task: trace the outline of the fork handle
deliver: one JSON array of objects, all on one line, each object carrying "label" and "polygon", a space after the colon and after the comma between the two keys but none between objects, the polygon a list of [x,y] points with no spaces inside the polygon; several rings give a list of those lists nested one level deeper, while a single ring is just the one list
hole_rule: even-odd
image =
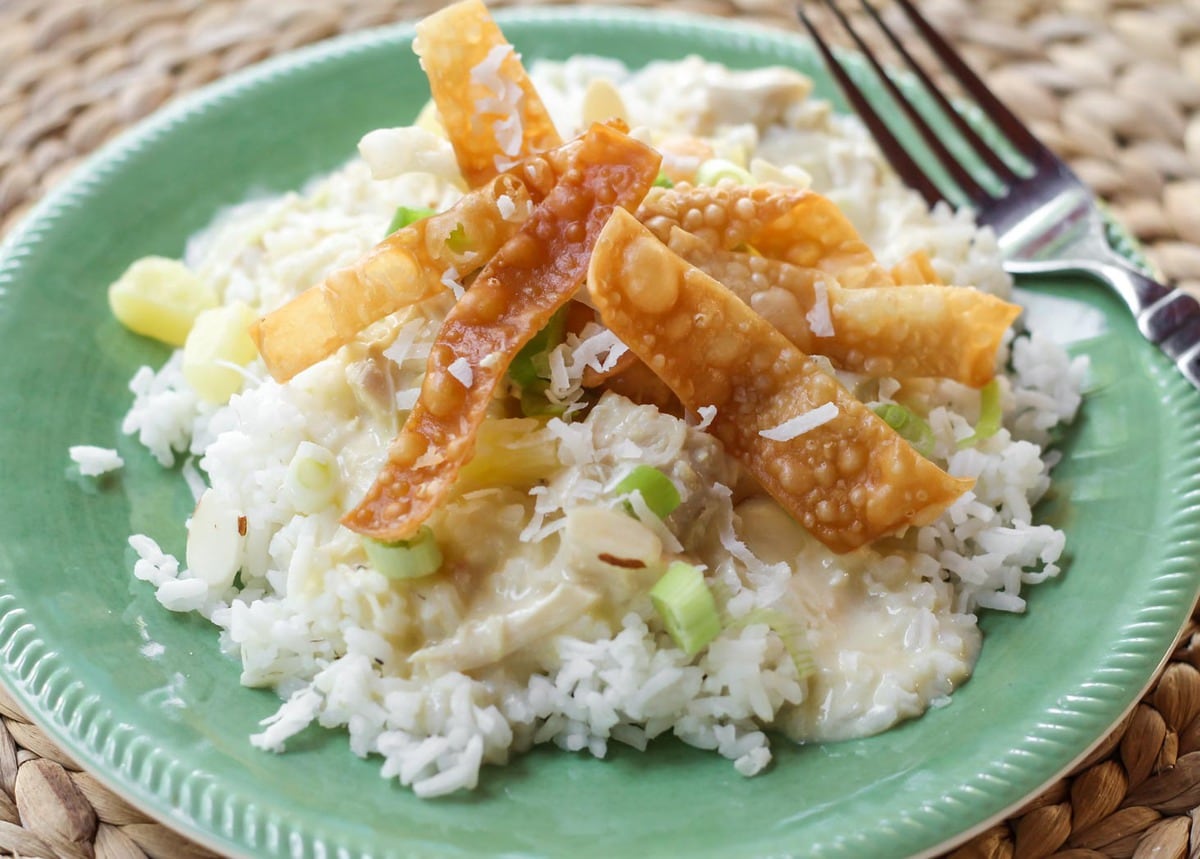
[{"label": "fork handle", "polygon": [[1167,286],[1118,259],[1093,260],[1089,259],[1076,259],[1068,261],[1007,261],[1005,269],[1012,275],[1061,274],[1064,270],[1073,270],[1096,277],[1109,284],[1120,296],[1132,311],[1142,336],[1160,346],[1171,358],[1178,358],[1184,352],[1200,343],[1200,302],[1190,294]]}]

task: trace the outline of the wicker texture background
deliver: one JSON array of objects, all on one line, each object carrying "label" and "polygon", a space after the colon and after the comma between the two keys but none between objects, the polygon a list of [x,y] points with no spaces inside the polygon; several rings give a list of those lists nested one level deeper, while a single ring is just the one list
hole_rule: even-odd
[{"label": "wicker texture background", "polygon": [[[920,5],[1006,100],[1107,200],[1165,277],[1200,294],[1200,0],[925,0]],[[443,3],[414,0],[0,0],[0,235],[13,225],[48,188],[102,142],[180,94],[270,55],[343,32],[422,15]],[[954,855],[985,857],[1200,857],[1200,630],[1194,617],[1165,670],[1145,698],[1084,764],[1012,817],[965,844]],[[0,696],[0,856],[186,859],[210,855],[116,798],[44,737],[5,695]],[[730,16],[797,30],[791,3],[776,0],[652,0],[624,3]]]}]

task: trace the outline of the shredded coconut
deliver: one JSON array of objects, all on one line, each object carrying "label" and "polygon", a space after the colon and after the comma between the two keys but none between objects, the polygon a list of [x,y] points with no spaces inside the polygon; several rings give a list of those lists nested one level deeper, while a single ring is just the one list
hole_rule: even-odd
[{"label": "shredded coconut", "polygon": [[458,357],[447,368],[448,372],[466,388],[472,387],[473,383],[473,369],[465,357]]},{"label": "shredded coconut", "polygon": [[806,315],[806,319],[813,334],[818,337],[833,337],[834,331],[829,303],[827,286],[824,280],[817,279],[814,283],[814,305]]},{"label": "shredded coconut", "polygon": [[492,351],[479,362],[481,368],[486,369],[490,369],[500,363],[504,358],[504,353],[497,351]]},{"label": "shredded coconut", "polygon": [[523,134],[520,114],[515,113],[501,120],[497,120],[494,124],[495,135],[502,152],[511,157],[519,155],[521,147]]},{"label": "shredded coconut", "polygon": [[453,294],[456,301],[463,297],[465,290],[459,279],[459,274],[457,270],[454,266],[449,266],[443,275],[441,281]]},{"label": "shredded coconut", "polygon": [[500,68],[511,53],[515,55],[511,44],[502,44],[493,46],[482,60],[470,70],[471,81],[481,85],[494,92],[499,92],[501,85]]},{"label": "shredded coconut", "polygon": [[495,45],[484,58],[470,72],[471,81],[489,90],[494,95],[477,100],[477,107],[481,113],[500,116],[492,124],[494,137],[501,151],[512,159],[520,154],[523,138],[523,127],[521,111],[524,93],[519,85],[500,76],[499,71],[505,60],[511,55],[519,59],[509,44]]},{"label": "shredded coconut", "polygon": [[571,367],[581,378],[585,368],[589,367],[598,372],[608,372],[615,366],[620,357],[628,351],[628,347],[610,330],[601,326],[590,324],[582,332],[584,336],[575,347],[572,354]]},{"label": "shredded coconut", "polygon": [[548,354],[548,361],[550,373],[551,393],[557,398],[565,398],[570,392],[572,379],[569,374],[565,356],[567,344],[559,344]]},{"label": "shredded coconut", "polygon": [[407,359],[425,357],[412,354],[414,344],[423,331],[425,324],[422,319],[414,319],[401,327],[390,345],[381,353],[398,366],[403,366]]},{"label": "shredded coconut", "polygon": [[504,173],[511,169],[515,166],[520,163],[519,160],[512,160],[496,154],[493,158],[493,163],[497,173]]},{"label": "shredded coconut", "polygon": [[812,430],[836,418],[839,413],[838,407],[833,403],[825,403],[815,409],[792,418],[774,427],[760,431],[759,435],[770,440],[782,442],[791,440]]}]

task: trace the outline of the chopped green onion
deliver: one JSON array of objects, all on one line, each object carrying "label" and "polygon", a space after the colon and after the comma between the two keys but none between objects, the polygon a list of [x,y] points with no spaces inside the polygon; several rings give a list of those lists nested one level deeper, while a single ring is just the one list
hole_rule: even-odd
[{"label": "chopped green onion", "polygon": [[680,505],[681,498],[677,488],[667,475],[652,466],[638,465],[617,484],[614,491],[619,495],[627,495],[638,491],[648,507],[658,518],[664,519]]},{"label": "chopped green onion", "polygon": [[876,406],[874,412],[903,438],[910,443],[917,452],[927,458],[931,456],[935,441],[932,430],[927,422],[902,405],[891,403]]},{"label": "chopped green onion", "polygon": [[412,539],[386,543],[366,537],[363,541],[367,556],[374,568],[388,578],[397,579],[412,579],[427,576],[437,571],[442,565],[443,557],[432,530],[424,525]]},{"label": "chopped green onion", "polygon": [[695,185],[715,185],[724,179],[731,179],[738,184],[754,184],[753,178],[748,171],[734,163],[725,159],[714,158],[707,160],[700,164],[695,176]]},{"label": "chopped green onion", "polygon": [[650,598],[668,633],[678,646],[692,657],[715,639],[722,629],[714,599],[705,582],[703,574],[697,567],[677,560],[670,564],[666,572],[650,590]]},{"label": "chopped green onion", "polygon": [[726,625],[731,629],[739,629],[762,623],[778,636],[794,666],[800,679],[805,679],[813,673],[816,667],[810,650],[805,639],[803,626],[799,621],[777,610],[759,608],[751,611],[737,620]]},{"label": "chopped green onion", "polygon": [[512,360],[508,372],[511,379],[523,387],[534,384],[538,379],[548,379],[548,354],[564,340],[566,321],[566,306],[554,313],[544,327],[527,342]]},{"label": "chopped green onion", "polygon": [[1001,427],[1002,413],[1000,398],[1000,387],[997,379],[993,379],[980,390],[980,415],[973,434],[958,441],[957,445],[959,449],[973,446],[995,435]]},{"label": "chopped green onion", "polygon": [[389,235],[418,221],[435,214],[435,210],[431,208],[399,206],[388,228],[387,233]]},{"label": "chopped green onion", "polygon": [[447,247],[452,253],[459,254],[463,254],[470,250],[471,244],[463,224],[459,223],[455,227],[449,234],[447,238]]},{"label": "chopped green onion", "polygon": [[[738,244],[733,250],[737,252],[744,253],[757,257],[761,257],[764,255],[752,245],[748,243],[744,242]],[[817,358],[822,356],[813,356]]]},{"label": "chopped green onion", "polygon": [[546,395],[548,385],[544,380],[538,379],[533,384],[522,387],[520,398],[520,405],[523,416],[528,417],[562,417],[566,410],[568,404],[551,402]]},{"label": "chopped green onion", "polygon": [[660,172],[652,184],[654,187],[673,188],[675,183],[664,173]]},{"label": "chopped green onion", "polygon": [[336,493],[339,473],[337,459],[327,448],[304,440],[298,447],[297,452],[289,463],[284,482],[285,491],[298,511],[309,514],[318,512],[331,504]]}]

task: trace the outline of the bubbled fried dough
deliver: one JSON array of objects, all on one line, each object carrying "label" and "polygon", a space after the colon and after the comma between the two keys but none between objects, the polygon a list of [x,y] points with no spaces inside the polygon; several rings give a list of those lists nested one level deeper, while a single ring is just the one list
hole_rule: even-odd
[{"label": "bubbled fried dough", "polygon": [[638,219],[662,241],[666,242],[673,227],[681,228],[714,246],[730,250],[746,245],[770,223],[784,216],[812,192],[803,189],[775,184],[745,186],[727,182],[714,186],[693,186],[687,183],[680,183],[671,188],[654,188],[636,212]]},{"label": "bubbled fried dough", "polygon": [[[517,160],[560,145],[562,141],[544,105],[515,52],[480,0],[463,0],[425,18],[417,24],[413,48],[428,79],[438,114],[454,149],[461,173],[471,187],[482,185]],[[494,69],[490,67],[495,58],[493,51],[503,52],[503,59]],[[515,135],[519,135],[519,146],[514,150],[511,144]]]},{"label": "bubbled fried dough", "polygon": [[[798,267],[774,259],[715,248],[689,234],[674,228],[667,245],[675,253],[725,286],[806,354],[822,354],[843,369],[875,376],[950,378],[978,388],[993,377],[997,352],[1005,331],[1020,312],[1019,307],[972,288],[946,288],[942,286],[900,286],[847,290],[832,276],[819,269]],[[832,331],[815,335],[808,317],[818,302],[818,287],[824,294]]]},{"label": "bubbled fried dough", "polygon": [[[359,261],[331,273],[323,282],[308,289],[252,325],[251,334],[272,376],[282,383],[351,341],[361,330],[389,314],[447,289],[442,280],[452,267],[459,277],[474,272],[516,233],[531,207],[531,197],[523,182],[513,176],[501,176],[464,197],[446,211],[418,221],[388,236]],[[468,248],[455,251],[448,238],[457,229],[467,238]],[[502,196],[513,202],[513,212],[505,219],[497,203]]]},{"label": "bubbled fried dough", "polygon": [[890,273],[879,264],[871,250],[839,207],[826,197],[812,192],[784,215],[768,224],[754,236],[753,246],[760,254],[801,267],[819,269],[836,276],[845,288],[884,287],[895,285]]},{"label": "bubbled fried dough", "polygon": [[712,246],[726,251],[751,249],[757,254],[807,268],[819,269],[838,278],[846,288],[892,286],[894,282],[841,210],[831,200],[808,190],[774,184],[743,186],[727,180],[712,186],[693,186],[683,183],[669,189],[655,189],[639,209],[637,218],[665,243],[673,228],[680,228]]},{"label": "bubbled fried dough", "polygon": [[923,250],[917,250],[904,257],[891,268],[890,274],[894,282],[898,285],[944,285],[944,282],[937,273],[927,253]]},{"label": "bubbled fried dough", "polygon": [[[459,471],[474,453],[476,434],[497,386],[515,355],[582,284],[594,242],[615,207],[635,208],[657,175],[661,158],[652,149],[610,128],[594,125],[574,150],[574,160],[518,233],[498,251],[445,319],[430,352],[419,399],[390,448],[386,463],[360,503],[341,520],[348,528],[380,540],[391,541],[409,538],[449,493]],[[464,363],[470,380],[462,381]]]},{"label": "bubbled fried dough", "polygon": [[[616,212],[601,234],[588,271],[593,298],[606,324],[673,390],[688,409],[716,406],[716,416],[708,429],[800,523],[831,550],[844,553],[913,524],[928,524],[973,484],[950,476],[924,457],[828,374],[727,289],[673,253],[631,217]],[[759,433],[830,402],[838,408],[834,419],[788,441],[772,441]]]}]

